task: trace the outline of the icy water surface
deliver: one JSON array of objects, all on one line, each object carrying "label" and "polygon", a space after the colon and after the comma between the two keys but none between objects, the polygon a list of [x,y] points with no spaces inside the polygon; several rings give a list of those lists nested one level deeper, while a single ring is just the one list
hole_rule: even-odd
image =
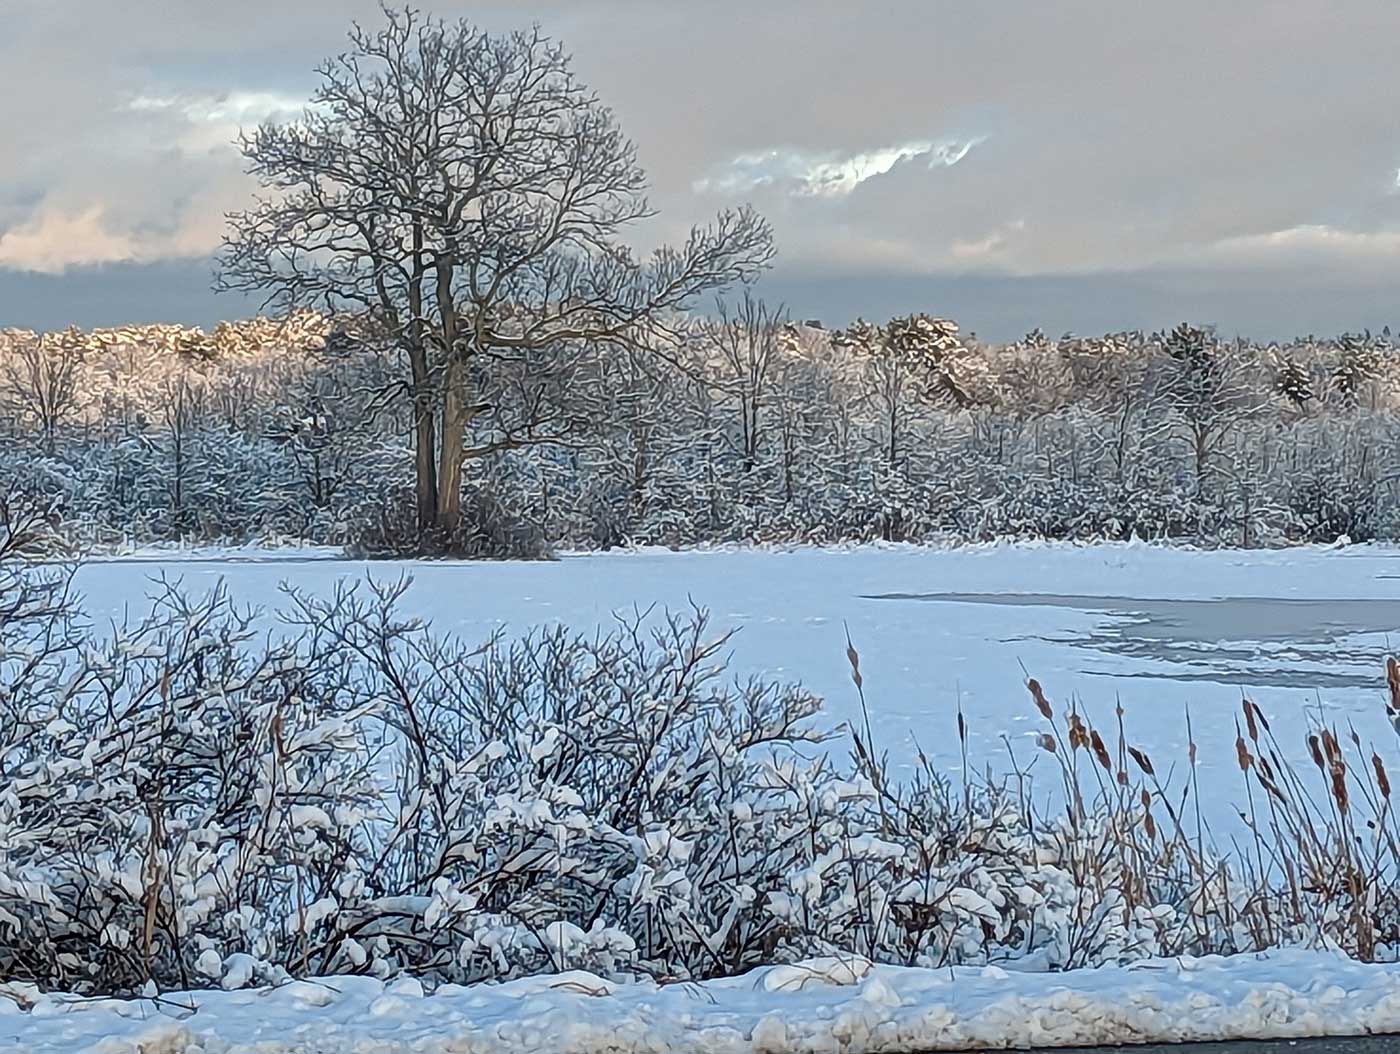
[{"label": "icy water surface", "polygon": [[1371,664],[1377,656],[1374,641],[1355,647],[1345,643],[1353,637],[1400,638],[1400,600],[1362,599],[1310,599],[1274,597],[1227,597],[1208,599],[1174,599],[1052,594],[890,593],[867,598],[879,600],[1060,608],[1108,616],[1106,623],[1072,643],[1114,655],[1163,661],[1191,667],[1185,670],[1118,671],[1117,676],[1146,676],[1172,680],[1246,680],[1253,686],[1304,688],[1375,686],[1375,671],[1353,675],[1336,668],[1294,668],[1290,663],[1307,656],[1336,667]]}]

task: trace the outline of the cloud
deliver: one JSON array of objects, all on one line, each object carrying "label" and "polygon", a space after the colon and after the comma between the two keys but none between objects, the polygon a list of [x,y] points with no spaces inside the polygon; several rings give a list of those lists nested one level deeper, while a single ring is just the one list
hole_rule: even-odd
[{"label": "cloud", "polygon": [[193,124],[218,124],[235,126],[259,123],[266,120],[288,120],[299,116],[306,107],[307,100],[274,92],[255,91],[233,91],[216,95],[204,94],[171,95],[167,96],[137,94],[126,103],[125,109],[137,113],[175,113]]},{"label": "cloud", "polygon": [[[252,188],[241,172],[242,161],[233,143],[239,130],[267,119],[290,119],[300,114],[305,103],[290,94],[256,89],[201,93],[133,92],[101,113],[106,122],[91,129],[92,149],[102,154],[100,161],[51,169],[39,164],[30,179],[34,191],[0,209],[0,269],[56,274],[69,268],[117,263],[147,263],[207,256],[219,245],[224,213],[244,203]],[[78,157],[76,144],[67,144],[60,156]]]},{"label": "cloud", "polygon": [[903,162],[925,160],[928,170],[952,166],[963,160],[973,148],[985,141],[985,135],[972,138],[914,141],[857,153],[830,151],[815,154],[791,149],[774,149],[737,156],[694,182],[692,186],[697,194],[743,195],[757,188],[776,185],[791,193],[802,196],[837,198],[847,196],[868,179],[886,174]]},{"label": "cloud", "polygon": [[1326,224],[1305,224],[1278,230],[1223,239],[1210,246],[1205,255],[1219,262],[1253,266],[1274,266],[1292,264],[1307,260],[1329,260],[1333,265],[1346,264],[1369,266],[1385,260],[1400,261],[1400,230],[1355,231]]},{"label": "cloud", "polygon": [[[856,6],[845,0],[713,0],[702,5],[675,0],[434,0],[434,12],[508,30],[537,20],[572,51],[576,72],[616,113],[646,167],[658,219],[636,236],[676,239],[733,199],[750,200],[773,221],[780,253],[775,280],[806,281],[810,289],[860,288],[948,275],[1066,281],[1047,304],[1071,314],[1073,297],[1105,318],[1113,291],[1187,266],[1224,303],[1283,313],[1259,288],[1327,289],[1308,325],[1328,310],[1353,311],[1368,296],[1385,312],[1400,278],[1400,127],[1391,101],[1400,88],[1390,44],[1400,33],[1400,7],[1391,0],[1353,0],[1344,19],[1312,0],[1277,0],[1264,20],[1248,6],[1181,0],[1171,5],[1110,5],[1094,0],[1007,6],[918,0]],[[315,64],[344,47],[349,20],[378,21],[376,0],[248,0],[238,5],[172,5],[166,0],[124,0],[119,4],[0,0],[8,15],[0,46],[0,269],[57,269],[90,261],[188,259],[217,245],[224,210],[242,206],[255,189],[230,141],[237,127],[296,113],[315,86]],[[1346,54],[1346,62],[1280,62],[1278,56]],[[1165,303],[1177,290],[1157,283]]]},{"label": "cloud", "polygon": [[135,260],[137,255],[130,238],[108,230],[103,221],[103,205],[92,204],[78,211],[69,213],[53,208],[45,208],[21,224],[0,234],[0,267],[43,273],[60,273],[69,265],[110,263]]},{"label": "cloud", "polygon": [[970,240],[955,240],[950,247],[950,253],[954,258],[970,261],[983,261],[1005,253],[1016,234],[1026,229],[1025,220],[1018,220],[997,228],[981,238]]},{"label": "cloud", "polygon": [[50,200],[26,220],[0,232],[0,268],[58,275],[73,267],[119,263],[143,263],[205,257],[219,244],[220,214],[206,207],[208,203],[197,196],[182,207],[169,206],[167,213],[153,218],[141,212],[124,215],[114,212],[107,204],[97,201],[68,205]]}]

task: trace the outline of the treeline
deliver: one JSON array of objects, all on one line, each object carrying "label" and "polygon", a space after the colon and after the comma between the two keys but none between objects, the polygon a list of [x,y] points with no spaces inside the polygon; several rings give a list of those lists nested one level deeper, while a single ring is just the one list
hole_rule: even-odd
[{"label": "treeline", "polygon": [[[1261,344],[1183,324],[1170,332],[1051,338],[1037,332],[1004,346],[970,340],[950,321],[921,315],[827,331],[746,295],[707,314],[670,317],[666,350],[566,345],[494,362],[475,379],[462,482],[464,527],[456,548],[465,555],[538,555],[553,549],[626,545],[1003,538],[1177,539],[1210,545],[1260,546],[1302,541],[1394,539],[1400,531],[1396,423],[1400,354],[1389,332]],[[0,333],[0,475],[46,501],[55,538],[86,544],[296,540],[387,553],[415,551],[421,542],[413,521],[413,406],[394,340],[355,319],[305,314],[221,325],[211,332],[175,326]]]}]

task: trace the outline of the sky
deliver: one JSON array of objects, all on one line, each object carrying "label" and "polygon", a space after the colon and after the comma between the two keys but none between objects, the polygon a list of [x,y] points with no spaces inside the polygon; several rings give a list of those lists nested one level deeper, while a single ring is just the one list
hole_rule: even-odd
[{"label": "sky", "polygon": [[[723,208],[750,202],[772,221],[780,255],[758,290],[794,315],[833,324],[918,310],[950,317],[987,339],[1011,339],[1037,325],[1051,334],[1169,326],[1186,318],[1265,338],[1400,325],[1400,66],[1393,58],[1400,8],[1393,0],[1094,2],[731,0],[539,0],[521,3],[424,1],[425,10],[503,31],[537,22],[572,51],[576,73],[612,108],[639,150],[659,216],[634,233],[639,249],[679,237]],[[0,0],[0,326],[43,328],[161,320],[202,324],[252,313],[258,304],[209,291],[225,211],[246,205],[255,189],[232,142],[240,127],[294,118],[315,87],[316,62],[342,49],[350,20],[378,21],[375,0]]]}]

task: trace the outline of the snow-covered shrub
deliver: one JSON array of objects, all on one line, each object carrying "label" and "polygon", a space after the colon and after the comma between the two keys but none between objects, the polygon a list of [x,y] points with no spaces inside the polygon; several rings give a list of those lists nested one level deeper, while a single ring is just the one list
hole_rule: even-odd
[{"label": "snow-covered shrub", "polygon": [[37,629],[34,618],[7,617],[37,585],[23,572],[5,578],[0,710],[3,714],[3,788],[0,792],[0,971],[8,978],[77,991],[133,991],[151,979],[163,986],[229,979],[210,965],[241,954],[263,980],[297,969],[299,926],[323,909],[347,862],[370,851],[364,830],[378,792],[370,781],[362,730],[301,689],[309,674],[290,644],[258,648],[245,616],[232,611],[220,591],[193,605],[168,590],[150,617],[101,645],[90,644],[65,607],[50,612]]}]

